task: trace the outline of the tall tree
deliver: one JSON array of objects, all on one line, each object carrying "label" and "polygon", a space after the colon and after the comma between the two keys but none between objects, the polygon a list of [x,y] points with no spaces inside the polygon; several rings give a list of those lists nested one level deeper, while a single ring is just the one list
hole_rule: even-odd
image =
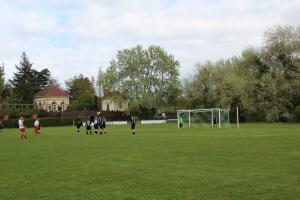
[{"label": "tall tree", "polygon": [[2,98],[2,95],[4,87],[4,74],[5,76],[4,71],[4,62],[1,66],[0,64],[0,103],[2,100],[1,96]]},{"label": "tall tree", "polygon": [[67,89],[69,94],[71,95],[72,99],[71,103],[69,107],[70,110],[80,110],[93,109],[97,109],[97,102],[94,85],[92,79],[91,81],[88,77],[84,77],[81,73],[79,76],[75,76],[66,82]]},{"label": "tall tree", "polygon": [[2,95],[2,101],[5,103],[11,104],[16,102],[16,98],[14,94],[12,85],[8,83],[7,83],[5,84],[4,85]]},{"label": "tall tree", "polygon": [[151,110],[155,109],[159,111],[165,111],[175,106],[177,97],[180,93],[179,68],[180,65],[178,61],[174,59],[173,55],[168,54],[165,50],[158,46],[153,45],[144,50],[141,46],[136,46],[136,47],[119,51],[104,74],[103,76],[98,76],[105,89],[117,91],[123,94],[126,98],[130,100],[130,109],[133,110],[145,109]]},{"label": "tall tree", "polygon": [[299,119],[300,101],[300,27],[279,26],[266,31],[263,47],[255,49],[253,48],[243,51],[242,56],[207,64],[198,66],[196,72],[190,79],[185,81],[185,97],[192,99],[193,106],[202,106],[209,107],[214,106],[219,107],[232,108],[239,106],[243,112],[243,116],[245,120],[274,121],[290,121]]},{"label": "tall tree", "polygon": [[21,60],[18,67],[18,65],[16,65],[17,72],[14,75],[10,82],[12,85],[14,89],[14,93],[16,96],[18,103],[32,103],[33,97],[35,93],[45,87],[49,84],[50,74],[49,70],[48,69],[44,69],[40,71],[35,70],[32,66],[34,64],[30,62],[25,52],[23,52],[21,56]]},{"label": "tall tree", "polygon": [[270,99],[268,106],[272,112],[267,115],[268,119],[275,121],[289,120],[293,118],[292,112],[300,103],[299,101],[300,91],[300,27],[297,28],[289,26],[279,26],[267,31],[265,35],[265,43],[262,54],[264,61],[268,67],[268,73],[265,74],[266,81],[269,81],[269,87],[267,88],[272,93],[268,94],[268,98],[272,94],[272,99]]},{"label": "tall tree", "polygon": [[95,89],[91,80],[87,77],[85,77],[81,74],[79,75],[74,77],[70,79],[65,82],[67,87],[68,93],[73,97],[71,98],[75,99],[82,95],[83,93],[88,92],[94,95],[95,95]]},{"label": "tall tree", "polygon": [[49,81],[48,86],[52,86],[61,87],[57,79],[53,77],[50,77]]}]

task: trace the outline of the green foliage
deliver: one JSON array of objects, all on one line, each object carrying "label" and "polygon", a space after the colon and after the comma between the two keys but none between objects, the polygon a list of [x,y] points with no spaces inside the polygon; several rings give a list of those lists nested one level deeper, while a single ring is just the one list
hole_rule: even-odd
[{"label": "green foliage", "polygon": [[[44,127],[64,126],[69,126],[73,125],[73,121],[79,120],[76,118],[41,118],[40,121],[41,126]],[[5,128],[17,128],[18,119],[11,119],[3,121],[3,124]],[[24,123],[26,127],[30,128],[33,127],[33,126],[35,119],[27,118]]]},{"label": "green foliage", "polygon": [[69,105],[68,110],[74,111],[79,110],[84,110],[97,109],[97,100],[95,92],[95,87],[94,89],[93,83],[89,78],[85,77],[81,74],[78,76],[76,76],[66,82],[67,87],[68,91],[72,98],[71,104]]},{"label": "green foliage", "polygon": [[59,84],[58,80],[53,77],[50,77],[49,81],[48,86],[53,86],[61,88],[60,84]]},{"label": "green foliage", "polygon": [[4,85],[2,93],[2,103],[6,103],[11,104],[16,102],[15,98],[16,100],[16,98],[14,94],[14,90],[11,84],[7,83],[5,84]]},{"label": "green foliage", "polygon": [[9,110],[0,110],[0,120],[4,115],[8,115],[10,119],[16,119],[22,116],[26,118],[31,118],[34,113],[40,117],[48,117],[50,115],[52,117],[59,117],[61,113],[48,113],[48,112],[44,110],[28,109],[11,109]]},{"label": "green foliage", "polygon": [[27,103],[31,104],[33,100],[34,94],[43,88],[48,85],[50,77],[50,73],[48,69],[44,69],[40,71],[38,71],[32,68],[32,64],[29,60],[25,52],[23,52],[21,58],[21,60],[19,66],[16,65],[17,72],[15,73],[11,81],[9,82],[12,84],[16,102],[14,103]]},{"label": "green foliage", "polygon": [[93,93],[92,93],[87,92],[83,93],[74,100],[71,103],[68,108],[69,111],[73,111],[88,110],[96,110],[97,108],[97,99]]},{"label": "green foliage", "polygon": [[131,112],[139,112],[142,110],[148,110],[150,113],[153,110],[161,111],[176,107],[176,99],[180,94],[179,67],[180,65],[178,61],[174,59],[174,55],[169,55],[165,50],[158,46],[153,45],[144,50],[140,45],[130,49],[124,49],[118,52],[115,58],[111,62],[110,66],[105,73],[101,71],[99,72],[98,85],[102,84],[104,89],[110,91],[117,91],[124,95],[128,99],[130,104],[129,107]]},{"label": "green foliage", "polygon": [[76,99],[82,95],[84,93],[90,93],[94,95],[95,95],[95,89],[91,80],[87,77],[85,77],[81,74],[77,76],[75,76],[69,80],[68,80],[64,83],[66,83],[68,93],[72,96],[72,98]]},{"label": "green foliage", "polygon": [[294,112],[296,106],[300,104],[299,95],[300,97],[300,29],[291,27],[277,27],[266,32],[264,46],[260,49],[246,49],[241,56],[226,60],[221,60],[215,63],[209,62],[203,65],[198,65],[196,72],[191,78],[185,81],[185,97],[191,100],[190,107],[196,108],[207,107],[220,107],[233,109],[239,106],[243,120],[268,121],[291,121],[295,119]]},{"label": "green foliage", "polygon": [[293,114],[294,115],[294,119],[296,122],[300,122],[300,105],[296,106],[296,107]]},{"label": "green foliage", "polygon": [[1,67],[0,65],[0,104],[2,101],[2,96],[4,88],[4,65],[3,63]]}]

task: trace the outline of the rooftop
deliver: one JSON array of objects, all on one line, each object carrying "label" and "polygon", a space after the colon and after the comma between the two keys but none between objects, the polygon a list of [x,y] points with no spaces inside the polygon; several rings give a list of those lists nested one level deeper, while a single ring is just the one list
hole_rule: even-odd
[{"label": "rooftop", "polygon": [[34,95],[35,98],[40,97],[69,97],[71,96],[64,91],[58,87],[54,86],[49,86],[51,87],[47,87],[41,90]]}]

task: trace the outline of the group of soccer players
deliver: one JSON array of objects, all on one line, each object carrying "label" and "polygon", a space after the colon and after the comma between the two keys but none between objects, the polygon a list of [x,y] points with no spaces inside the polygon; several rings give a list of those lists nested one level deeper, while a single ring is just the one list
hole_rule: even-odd
[{"label": "group of soccer players", "polygon": [[92,134],[92,127],[94,127],[94,133],[97,134],[99,130],[101,136],[104,133],[105,136],[107,134],[106,127],[106,117],[105,119],[104,115],[99,115],[95,118],[94,116],[90,116],[84,123],[82,121],[78,121],[76,124],[77,130],[78,135],[80,132],[81,126],[85,126],[86,128],[86,133],[87,135]]},{"label": "group of soccer players", "polygon": [[[79,135],[81,127],[84,126],[86,129],[86,135],[90,135],[94,132],[96,134],[100,133],[100,135],[105,134],[103,135],[107,135],[106,124],[106,120],[105,116],[101,114],[97,114],[97,117],[91,116],[84,122],[80,121],[79,120],[76,124],[77,132]],[[21,116],[18,121],[17,125],[20,131],[21,135],[20,134],[20,139],[24,141],[27,139],[26,131],[26,127],[24,123],[24,117]],[[36,115],[33,125],[33,131],[35,135],[36,136],[40,135],[41,131],[41,127],[40,122],[38,117]],[[136,131],[135,126],[136,128],[136,118],[132,116],[130,119],[131,129],[132,134],[135,135]],[[3,132],[4,127],[1,121],[0,122],[0,133],[4,133]]]},{"label": "group of soccer players", "polygon": [[[106,119],[104,115],[102,114],[98,114],[96,118],[94,116],[90,116],[85,122],[80,121],[82,120],[76,122],[77,133],[79,134],[81,130],[81,127],[84,126],[86,130],[86,135],[90,135],[94,132],[96,134],[100,133],[100,135],[105,134],[103,135],[107,135],[106,124]],[[133,135],[135,135],[136,131],[135,129],[136,123],[136,118],[132,116],[130,120],[131,126],[131,130]]]}]

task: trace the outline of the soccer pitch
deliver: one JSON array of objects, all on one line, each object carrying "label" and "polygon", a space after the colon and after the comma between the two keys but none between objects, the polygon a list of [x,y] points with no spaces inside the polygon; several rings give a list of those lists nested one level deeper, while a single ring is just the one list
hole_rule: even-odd
[{"label": "soccer pitch", "polygon": [[300,125],[280,124],[243,124],[240,129],[234,128],[193,128],[177,129],[174,123],[164,125],[138,125],[136,136],[130,135],[130,126],[108,126],[108,136],[90,135],[85,135],[83,131],[80,135],[75,134],[75,128],[68,127],[43,128],[41,136],[35,137],[28,128],[28,140],[24,142],[19,140],[19,133],[17,129],[5,130],[5,134],[0,134],[0,199],[16,200],[55,199],[63,200],[104,199],[140,200],[149,199],[168,199],[172,200],[207,199],[215,200],[222,199],[282,199],[287,200],[300,199]]}]

